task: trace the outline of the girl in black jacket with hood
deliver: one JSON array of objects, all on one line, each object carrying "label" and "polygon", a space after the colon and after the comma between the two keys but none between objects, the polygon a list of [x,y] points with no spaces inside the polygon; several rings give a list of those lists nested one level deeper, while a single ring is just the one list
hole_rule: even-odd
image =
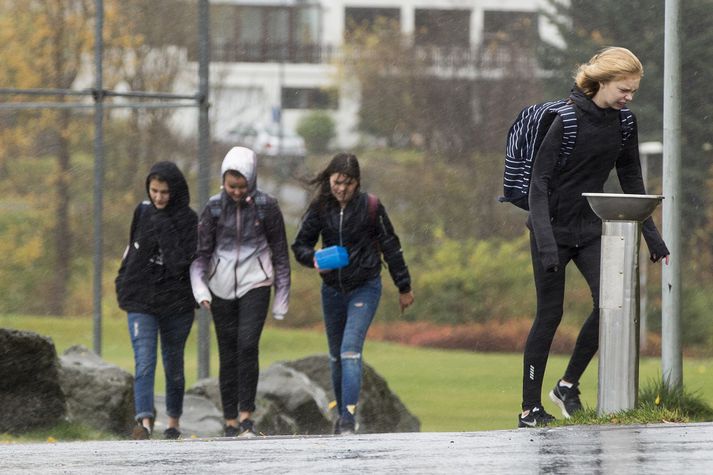
[{"label": "girl in black jacket with hood", "polygon": [[[296,260],[306,267],[317,269],[322,277],[322,304],[331,364],[332,381],[339,413],[335,433],[348,434],[356,431],[355,417],[362,375],[362,351],[366,334],[376,311],[381,294],[381,256],[386,261],[392,280],[399,290],[399,301],[402,311],[414,301],[409,272],[404,260],[399,240],[382,204],[372,196],[360,191],[360,172],[357,158],[354,154],[340,153],[335,156],[330,163],[311,183],[316,189],[316,195],[305,214],[297,236],[292,246]],[[321,235],[323,248],[338,245],[348,248],[349,262],[345,267],[332,270],[320,270],[315,259],[315,247]]]},{"label": "girl in black jacket with hood", "polygon": [[[598,349],[601,221],[591,209],[582,192],[601,193],[611,170],[615,167],[623,192],[634,194],[645,194],[638,152],[638,138],[635,119],[631,136],[623,143],[620,110],[633,99],[644,69],[636,56],[625,48],[614,47],[604,49],[579,68],[575,77],[576,85],[569,97],[575,107],[577,122],[577,139],[573,152],[563,167],[557,166],[563,135],[563,123],[559,115],[555,118],[542,143],[535,160],[529,194],[529,215],[527,224],[531,231],[531,250],[537,297],[537,314],[527,339],[524,354],[523,394],[522,411],[517,422],[520,428],[546,425],[555,419],[542,408],[541,389],[550,346],[562,317],[565,282],[565,267],[572,260],[589,285],[594,305],[578,336],[568,367],[549,395],[566,418],[582,408],[578,387],[579,379]],[[654,263],[666,257],[669,253],[652,219],[648,218],[643,224],[643,234]]]},{"label": "girl in black jacket with hood", "polygon": [[189,206],[189,190],[184,176],[173,162],[164,161],[154,164],[146,179],[146,192],[150,199],[139,204],[134,212],[130,230],[130,240],[115,282],[119,306],[128,313],[128,323],[135,360],[135,374],[134,395],[137,426],[133,433],[134,438],[145,439],[150,437],[155,417],[154,402],[154,382],[157,352],[157,336],[161,339],[162,358],[166,379],[166,409],[168,420],[164,438],[175,439],[180,436],[179,421],[182,411],[185,381],[184,376],[184,349],[194,318],[195,304],[190,283],[189,270],[196,249],[197,215]]}]

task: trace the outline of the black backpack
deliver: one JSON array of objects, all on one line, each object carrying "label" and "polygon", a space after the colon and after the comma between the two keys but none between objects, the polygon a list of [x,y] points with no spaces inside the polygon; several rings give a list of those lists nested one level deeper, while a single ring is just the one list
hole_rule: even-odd
[{"label": "black backpack", "polygon": [[[561,99],[528,106],[521,111],[510,128],[507,136],[504,175],[503,183],[504,195],[498,198],[500,202],[509,202],[524,210],[529,210],[528,197],[533,163],[543,139],[556,116],[559,115],[562,119],[564,129],[562,143],[557,168],[561,169],[571,155],[576,142],[577,132],[577,122],[574,104],[568,99]],[[622,137],[622,147],[632,134],[634,123],[633,115],[628,108],[622,108],[620,114]]]}]

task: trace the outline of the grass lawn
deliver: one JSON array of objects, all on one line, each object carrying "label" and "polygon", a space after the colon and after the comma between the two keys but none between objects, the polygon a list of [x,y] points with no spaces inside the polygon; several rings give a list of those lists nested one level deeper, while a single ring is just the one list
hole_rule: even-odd
[{"label": "grass lawn", "polygon": [[[386,379],[391,388],[421,421],[423,431],[466,431],[515,428],[521,395],[522,359],[520,354],[479,353],[425,349],[367,340],[364,360]],[[276,361],[294,359],[326,351],[326,341],[322,332],[279,328],[281,324],[269,321],[263,334],[260,361],[263,369]],[[0,316],[0,327],[30,330],[52,338],[60,354],[72,345],[79,344],[92,348],[92,319],[16,316]],[[106,360],[133,373],[133,358],[125,318],[105,318],[102,324],[102,356]],[[713,359],[684,359],[684,382],[688,391],[699,393],[709,404],[713,405]],[[546,410],[559,415],[546,393],[565,369],[567,358],[563,356],[551,356],[542,397]],[[597,363],[595,359],[581,381],[583,403],[596,407]],[[187,347],[186,358],[187,385],[191,386],[197,380],[197,326],[194,325]],[[640,387],[660,377],[660,359],[647,358],[640,361]],[[211,349],[211,375],[216,377],[218,365],[215,340],[213,335]],[[157,392],[163,393],[162,368],[158,367]]]}]

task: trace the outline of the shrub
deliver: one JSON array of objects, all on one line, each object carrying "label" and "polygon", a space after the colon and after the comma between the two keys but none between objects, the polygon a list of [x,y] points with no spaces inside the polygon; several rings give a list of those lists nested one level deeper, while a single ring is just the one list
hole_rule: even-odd
[{"label": "shrub", "polygon": [[419,305],[415,307],[412,314],[415,318],[440,323],[457,323],[480,322],[492,319],[498,320],[529,317],[534,308],[534,291],[531,270],[528,235],[509,241],[487,240],[473,240],[457,241],[441,235],[422,265],[414,275],[415,288],[419,290]]},{"label": "shrub", "polygon": [[329,142],[336,136],[334,121],[328,113],[321,111],[315,111],[303,117],[299,122],[296,130],[298,134],[304,138],[307,149],[312,153],[323,153],[327,151]]}]

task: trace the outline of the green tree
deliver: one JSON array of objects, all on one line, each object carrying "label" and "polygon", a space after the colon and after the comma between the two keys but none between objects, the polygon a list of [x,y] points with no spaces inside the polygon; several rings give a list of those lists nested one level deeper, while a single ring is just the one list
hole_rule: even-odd
[{"label": "green tree", "polygon": [[327,151],[329,143],[336,135],[334,121],[330,115],[323,111],[315,111],[302,118],[299,122],[296,130],[305,140],[307,148],[310,152],[317,153],[323,153]]},{"label": "green tree", "polygon": [[[540,57],[544,68],[554,73],[549,85],[550,96],[563,96],[573,83],[572,76],[576,66],[587,61],[598,49],[614,45],[628,47],[641,59],[645,72],[640,91],[636,95],[632,108],[637,115],[640,141],[662,140],[663,128],[664,18],[664,1],[633,0],[625,2],[613,0],[590,2],[582,0],[549,0],[551,11],[545,14],[555,25],[564,42],[564,46],[545,41],[542,45]],[[709,46],[713,40],[713,0],[692,0],[681,3],[681,54],[683,92],[682,99],[682,147],[685,212],[685,225],[697,227],[701,221],[700,209],[704,204],[704,190],[708,160],[706,148],[711,141],[711,121],[713,117],[713,103],[701,99],[699,95],[713,80],[713,51]]]},{"label": "green tree", "polygon": [[[15,289],[15,300],[26,304],[19,310],[61,315],[67,312],[67,301],[73,302],[69,309],[77,311],[76,297],[89,295],[89,281],[79,292],[73,292],[78,276],[89,272],[92,246],[88,217],[91,213],[91,186],[86,178],[92,176],[91,156],[93,135],[90,115],[68,109],[45,109],[38,111],[4,111],[0,116],[0,188],[6,190],[4,212],[0,219],[0,233],[17,246],[17,256],[25,256],[25,267],[15,267],[0,283],[0,288]],[[30,0],[23,2],[0,0],[0,83],[3,87],[68,89],[92,82],[95,13],[93,0]],[[105,44],[104,83],[106,89],[114,89],[120,81],[134,90],[171,90],[179,69],[180,55],[170,48],[146,46],[146,37],[139,28],[147,17],[166,18],[167,14],[156,15],[158,8],[168,9],[168,2],[155,2],[109,0],[104,2],[105,18],[104,38]],[[107,144],[107,180],[105,210],[111,215],[115,206],[127,217],[136,199],[136,190],[143,194],[142,176],[149,162],[169,158],[181,162],[180,145],[168,128],[169,114],[164,109],[131,113],[106,122],[107,138],[115,141]],[[126,239],[127,218],[108,221],[107,244]],[[73,99],[65,97],[17,96],[14,100],[68,103]],[[20,216],[26,221],[21,225],[16,218]]]},{"label": "green tree", "polygon": [[[713,0],[688,0],[681,3],[680,44],[682,95],[681,111],[682,125],[681,139],[682,149],[682,229],[687,230],[683,237],[684,283],[688,297],[684,299],[683,318],[691,328],[683,333],[687,341],[694,341],[693,335],[706,335],[698,326],[704,319],[700,310],[705,308],[706,298],[692,294],[710,285],[713,279],[709,266],[713,263],[713,197],[710,192],[713,182],[711,125],[713,120],[713,103],[701,97],[713,80],[713,50],[709,47],[713,39]],[[663,136],[664,52],[664,1],[633,0],[625,2],[610,0],[591,2],[580,0],[549,0],[550,12],[545,15],[555,24],[564,42],[564,46],[545,41],[541,47],[541,61],[545,68],[553,71],[553,78],[549,85],[551,96],[562,96],[572,83],[572,72],[577,65],[586,61],[600,48],[613,45],[628,47],[641,59],[645,71],[640,90],[631,106],[637,116],[640,141],[654,140],[661,141]],[[660,170],[650,170],[650,183],[660,181]],[[707,336],[713,334],[709,324]]]}]

